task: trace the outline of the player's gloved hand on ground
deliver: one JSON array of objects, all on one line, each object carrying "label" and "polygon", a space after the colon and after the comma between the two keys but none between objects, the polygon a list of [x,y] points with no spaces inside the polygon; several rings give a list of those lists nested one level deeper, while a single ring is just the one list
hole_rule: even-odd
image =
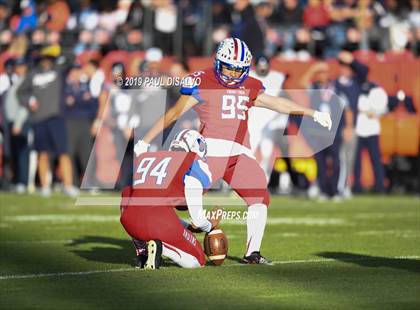
[{"label": "player's gloved hand on ground", "polygon": [[149,147],[150,147],[150,144],[145,142],[146,141],[140,140],[135,144],[134,148],[134,152],[137,157],[141,155],[142,154],[147,152]]},{"label": "player's gloved hand on ground", "polygon": [[224,209],[219,207],[216,207],[212,209],[210,213],[210,218],[209,220],[211,224],[211,228],[212,230],[216,228],[220,223],[220,222],[222,219]]},{"label": "player's gloved hand on ground", "polygon": [[318,123],[322,126],[328,128],[328,130],[331,130],[332,124],[331,116],[330,114],[325,112],[315,111],[315,114],[314,112],[313,117],[314,121]]}]

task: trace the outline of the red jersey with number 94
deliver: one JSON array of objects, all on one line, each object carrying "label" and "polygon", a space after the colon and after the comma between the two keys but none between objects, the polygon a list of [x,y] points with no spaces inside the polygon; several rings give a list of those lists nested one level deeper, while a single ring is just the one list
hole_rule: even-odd
[{"label": "red jersey with number 94", "polygon": [[254,105],[254,101],[261,92],[264,91],[264,87],[260,81],[249,76],[239,88],[228,88],[223,86],[218,80],[213,69],[207,69],[207,70],[195,72],[185,79],[181,90],[181,94],[194,96],[200,103],[194,107],[200,119],[201,123],[200,133],[206,138],[222,139],[236,142],[249,148],[248,119],[248,110]]},{"label": "red jersey with number 94", "polygon": [[131,197],[136,199],[133,205],[142,205],[151,206],[155,205],[174,206],[181,204],[185,204],[184,187],[184,179],[186,175],[196,178],[201,184],[202,188],[208,189],[211,184],[211,174],[206,163],[201,160],[195,153],[187,152],[160,151],[158,152],[149,152],[142,154],[134,159],[133,183]]}]

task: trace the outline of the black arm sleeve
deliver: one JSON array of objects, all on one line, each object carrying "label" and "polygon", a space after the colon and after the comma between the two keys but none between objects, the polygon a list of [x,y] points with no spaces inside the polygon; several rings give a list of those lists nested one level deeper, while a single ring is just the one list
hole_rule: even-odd
[{"label": "black arm sleeve", "polygon": [[355,78],[361,83],[362,83],[366,82],[368,75],[369,69],[367,66],[356,60],[353,60],[350,66],[355,74]]}]

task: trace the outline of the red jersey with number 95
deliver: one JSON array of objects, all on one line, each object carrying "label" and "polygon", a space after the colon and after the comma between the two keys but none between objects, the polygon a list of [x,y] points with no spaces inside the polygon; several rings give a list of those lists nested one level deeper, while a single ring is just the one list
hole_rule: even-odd
[{"label": "red jersey with number 95", "polygon": [[199,102],[194,108],[200,118],[201,124],[200,132],[206,138],[222,139],[236,142],[249,148],[248,117],[248,110],[254,105],[254,101],[260,93],[264,91],[264,87],[260,81],[249,76],[239,88],[228,88],[223,86],[218,80],[213,69],[208,69],[203,71],[198,71],[190,75],[185,79],[181,90],[181,94],[194,96]]}]

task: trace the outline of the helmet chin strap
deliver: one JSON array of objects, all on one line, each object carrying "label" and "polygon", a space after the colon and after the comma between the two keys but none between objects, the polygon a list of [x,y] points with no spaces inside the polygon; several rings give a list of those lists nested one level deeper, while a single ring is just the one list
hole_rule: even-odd
[{"label": "helmet chin strap", "polygon": [[223,77],[223,76],[227,76],[226,75],[219,75],[216,71],[216,74],[215,74],[218,80],[225,86],[231,88],[237,88],[241,86],[244,82],[246,78],[240,81],[236,81],[232,80],[229,81],[230,78],[228,76],[225,78],[228,80],[224,80]]}]

